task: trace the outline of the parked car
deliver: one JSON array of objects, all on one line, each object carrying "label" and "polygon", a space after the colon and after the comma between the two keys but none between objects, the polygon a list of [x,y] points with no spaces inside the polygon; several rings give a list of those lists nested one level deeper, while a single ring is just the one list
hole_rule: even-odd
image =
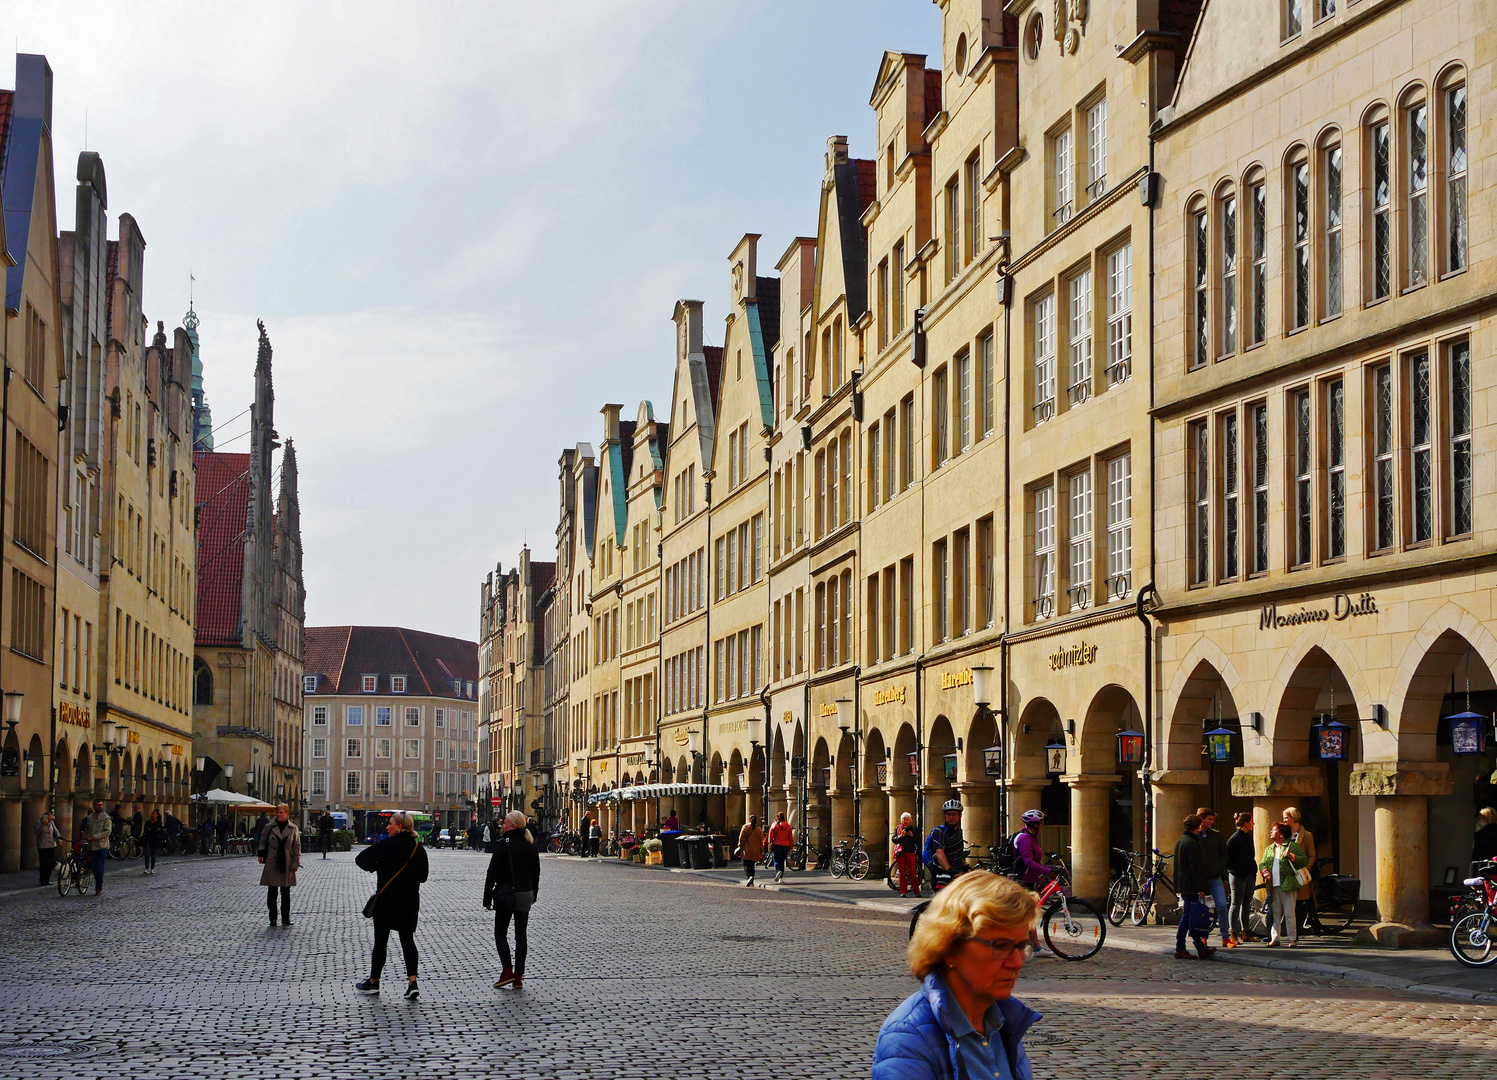
[{"label": "parked car", "polygon": [[462,836],[460,832],[455,833],[451,830],[443,828],[437,833],[432,843],[433,847],[439,848],[444,847],[455,848],[459,846]]}]

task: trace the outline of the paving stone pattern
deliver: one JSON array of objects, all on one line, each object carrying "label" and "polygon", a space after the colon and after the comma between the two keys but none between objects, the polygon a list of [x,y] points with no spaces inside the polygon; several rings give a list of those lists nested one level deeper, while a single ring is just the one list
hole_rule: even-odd
[{"label": "paving stone pattern", "polygon": [[[491,917],[479,907],[484,858],[476,853],[437,851],[423,896],[420,1003],[402,1001],[403,965],[393,941],[381,998],[359,996],[350,984],[366,973],[372,930],[358,912],[372,881],[345,855],[308,860],[294,893],[295,927],[269,929],[255,862],[241,858],[164,859],[157,877],[140,877],[139,864],[113,864],[104,896],[60,898],[48,889],[0,899],[7,932],[0,940],[0,1078],[228,1080],[367,1077],[716,1078],[867,1077],[877,1026],[914,985],[903,966],[904,919],[892,914],[600,861],[546,858],[524,992],[497,991]],[[1321,1076],[1404,1079],[1453,1066],[1474,1077],[1497,1076],[1496,1006],[1440,1001],[1313,977],[1105,949],[1092,963],[1034,960],[1021,982],[1021,996],[1047,1015],[1030,1040],[1039,1077]]]}]

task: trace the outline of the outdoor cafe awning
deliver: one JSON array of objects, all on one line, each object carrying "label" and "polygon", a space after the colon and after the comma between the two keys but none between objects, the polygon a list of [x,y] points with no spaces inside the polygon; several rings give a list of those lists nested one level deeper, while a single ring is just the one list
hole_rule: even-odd
[{"label": "outdoor cafe awning", "polygon": [[196,801],[218,804],[230,809],[241,811],[274,810],[275,806],[250,796],[221,789],[213,789],[198,797]]},{"label": "outdoor cafe awning", "polygon": [[731,789],[723,785],[686,783],[633,785],[596,793],[589,796],[587,802],[591,806],[600,804],[662,798],[720,795],[731,794]]}]

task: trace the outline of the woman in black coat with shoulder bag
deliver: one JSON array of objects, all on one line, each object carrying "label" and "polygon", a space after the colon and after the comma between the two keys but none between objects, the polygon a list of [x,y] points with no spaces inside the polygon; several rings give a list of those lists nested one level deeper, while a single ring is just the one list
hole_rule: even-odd
[{"label": "woman in black coat with shoulder bag", "polygon": [[418,921],[420,899],[419,886],[428,879],[429,866],[426,852],[415,832],[414,822],[409,814],[402,812],[393,815],[387,829],[390,838],[366,848],[355,858],[360,869],[377,874],[377,891],[364,912],[373,919],[375,937],[369,978],[354,985],[361,993],[378,994],[380,977],[385,961],[389,935],[393,931],[398,934],[408,977],[404,998],[414,1001],[418,999],[417,973],[418,955],[413,935]]},{"label": "woman in black coat with shoulder bag", "polygon": [[[495,911],[495,940],[502,966],[502,973],[494,988],[522,989],[527,952],[528,913],[536,898],[540,871],[539,854],[523,813],[513,810],[504,818],[502,835],[495,843],[485,882],[483,907]],[[515,927],[515,950],[512,962],[507,933],[512,919]]]}]

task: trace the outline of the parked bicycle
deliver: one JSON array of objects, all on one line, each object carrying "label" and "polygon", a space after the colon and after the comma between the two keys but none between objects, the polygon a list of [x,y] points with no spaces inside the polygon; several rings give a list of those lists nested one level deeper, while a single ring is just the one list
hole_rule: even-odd
[{"label": "parked bicycle", "polygon": [[1464,965],[1472,967],[1487,967],[1497,962],[1497,862],[1487,861],[1477,866],[1477,875],[1463,882],[1481,894],[1481,910],[1468,913],[1453,924],[1448,944],[1456,959]]},{"label": "parked bicycle", "polygon": [[1107,920],[1114,926],[1121,926],[1128,917],[1142,889],[1145,878],[1145,856],[1141,853],[1114,847],[1112,852],[1126,861],[1126,868],[1115,876],[1109,888],[1106,909]]},{"label": "parked bicycle", "polygon": [[138,838],[127,834],[121,834],[117,832],[110,837],[109,857],[118,860],[127,860],[139,858],[141,854],[141,846]]},{"label": "parked bicycle", "polygon": [[[815,860],[812,869],[821,870],[829,868],[832,856],[832,848],[830,844],[824,847],[812,847],[809,843],[809,837],[798,842],[792,847],[787,859],[787,865],[791,870],[801,871],[807,869],[808,862],[813,855]],[[809,831],[818,834],[823,831],[818,827],[812,826]]]},{"label": "parked bicycle", "polygon": [[1172,895],[1177,895],[1177,890],[1165,867],[1165,863],[1174,856],[1162,853],[1157,849],[1151,849],[1154,859],[1152,869],[1143,879],[1127,910],[1129,919],[1134,926],[1144,925],[1156,902],[1158,891],[1161,886]]},{"label": "parked bicycle", "polygon": [[[1329,936],[1341,933],[1355,918],[1361,883],[1359,879],[1342,875],[1319,874],[1320,868],[1332,864],[1331,858],[1321,858],[1314,865],[1319,876],[1315,878],[1312,899],[1299,922],[1298,933],[1314,936]],[[1267,897],[1268,882],[1259,882],[1250,906],[1248,925],[1249,932],[1261,938],[1269,938],[1272,927],[1272,917]]]},{"label": "parked bicycle", "polygon": [[870,861],[868,854],[863,848],[865,838],[858,836],[838,843],[830,858],[830,872],[834,878],[839,878],[845,873],[851,880],[860,881],[865,879],[869,871]]},{"label": "parked bicycle", "polygon": [[66,896],[69,891],[75,891],[80,895],[85,894],[91,882],[91,872],[87,864],[82,843],[77,841],[62,858],[56,867],[57,878],[56,887],[60,896]]}]

